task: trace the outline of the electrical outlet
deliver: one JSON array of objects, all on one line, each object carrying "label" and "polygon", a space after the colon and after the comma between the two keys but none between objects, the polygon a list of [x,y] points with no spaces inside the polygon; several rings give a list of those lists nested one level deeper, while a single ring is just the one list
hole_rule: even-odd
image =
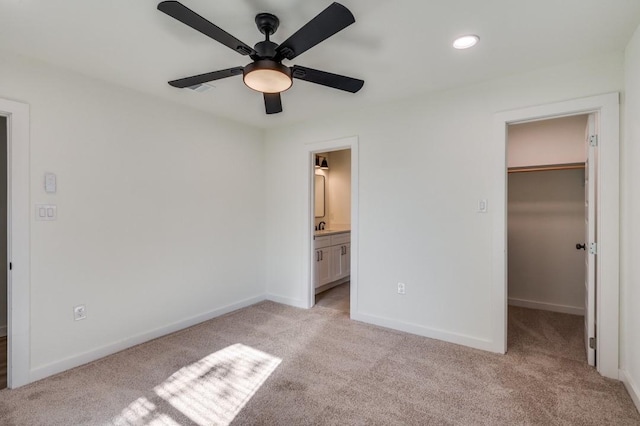
[{"label": "electrical outlet", "polygon": [[403,283],[398,283],[397,286],[397,290],[398,294],[404,295],[405,293],[405,284]]},{"label": "electrical outlet", "polygon": [[78,305],[73,308],[74,318],[75,321],[86,319],[86,310],[85,305]]}]

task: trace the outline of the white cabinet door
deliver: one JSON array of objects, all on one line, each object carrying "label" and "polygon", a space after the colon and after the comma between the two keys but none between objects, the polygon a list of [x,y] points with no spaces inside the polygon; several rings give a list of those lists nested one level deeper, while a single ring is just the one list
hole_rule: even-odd
[{"label": "white cabinet door", "polygon": [[332,273],[330,281],[335,281],[340,280],[350,275],[350,244],[346,243],[338,246],[331,246],[331,265]]},{"label": "white cabinet door", "polygon": [[340,262],[341,264],[342,278],[346,277],[350,275],[350,244],[348,243],[342,246],[343,248]]},{"label": "white cabinet door", "polygon": [[323,248],[315,251],[315,266],[314,283],[314,287],[317,288],[330,282],[331,282],[331,270],[330,266],[331,262],[330,255],[330,248]]},{"label": "white cabinet door", "polygon": [[331,276],[329,282],[332,282],[341,279],[343,276],[342,264],[342,260],[343,246],[330,246],[331,254]]}]

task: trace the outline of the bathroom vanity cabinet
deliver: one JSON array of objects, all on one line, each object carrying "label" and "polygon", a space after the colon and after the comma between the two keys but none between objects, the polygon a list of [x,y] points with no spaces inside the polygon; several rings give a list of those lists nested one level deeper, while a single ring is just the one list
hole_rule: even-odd
[{"label": "bathroom vanity cabinet", "polygon": [[344,280],[350,276],[350,231],[335,231],[337,232],[324,231],[326,232],[315,235],[314,240],[315,257],[314,258],[314,286],[316,289],[331,283]]}]

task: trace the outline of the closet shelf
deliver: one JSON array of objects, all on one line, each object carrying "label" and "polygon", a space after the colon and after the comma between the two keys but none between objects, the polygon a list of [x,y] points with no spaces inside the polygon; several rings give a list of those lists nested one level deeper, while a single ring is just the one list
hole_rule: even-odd
[{"label": "closet shelf", "polygon": [[508,174],[515,173],[530,172],[547,171],[562,170],[585,169],[585,163],[567,163],[565,164],[554,164],[533,166],[511,167],[508,168]]}]

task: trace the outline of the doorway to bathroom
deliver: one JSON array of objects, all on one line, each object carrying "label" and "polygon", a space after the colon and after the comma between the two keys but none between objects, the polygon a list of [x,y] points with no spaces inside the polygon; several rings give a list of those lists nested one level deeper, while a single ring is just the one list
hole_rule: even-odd
[{"label": "doorway to bathroom", "polygon": [[337,310],[350,315],[351,245],[351,148],[314,153],[313,198],[313,236],[312,291],[315,306]]}]

